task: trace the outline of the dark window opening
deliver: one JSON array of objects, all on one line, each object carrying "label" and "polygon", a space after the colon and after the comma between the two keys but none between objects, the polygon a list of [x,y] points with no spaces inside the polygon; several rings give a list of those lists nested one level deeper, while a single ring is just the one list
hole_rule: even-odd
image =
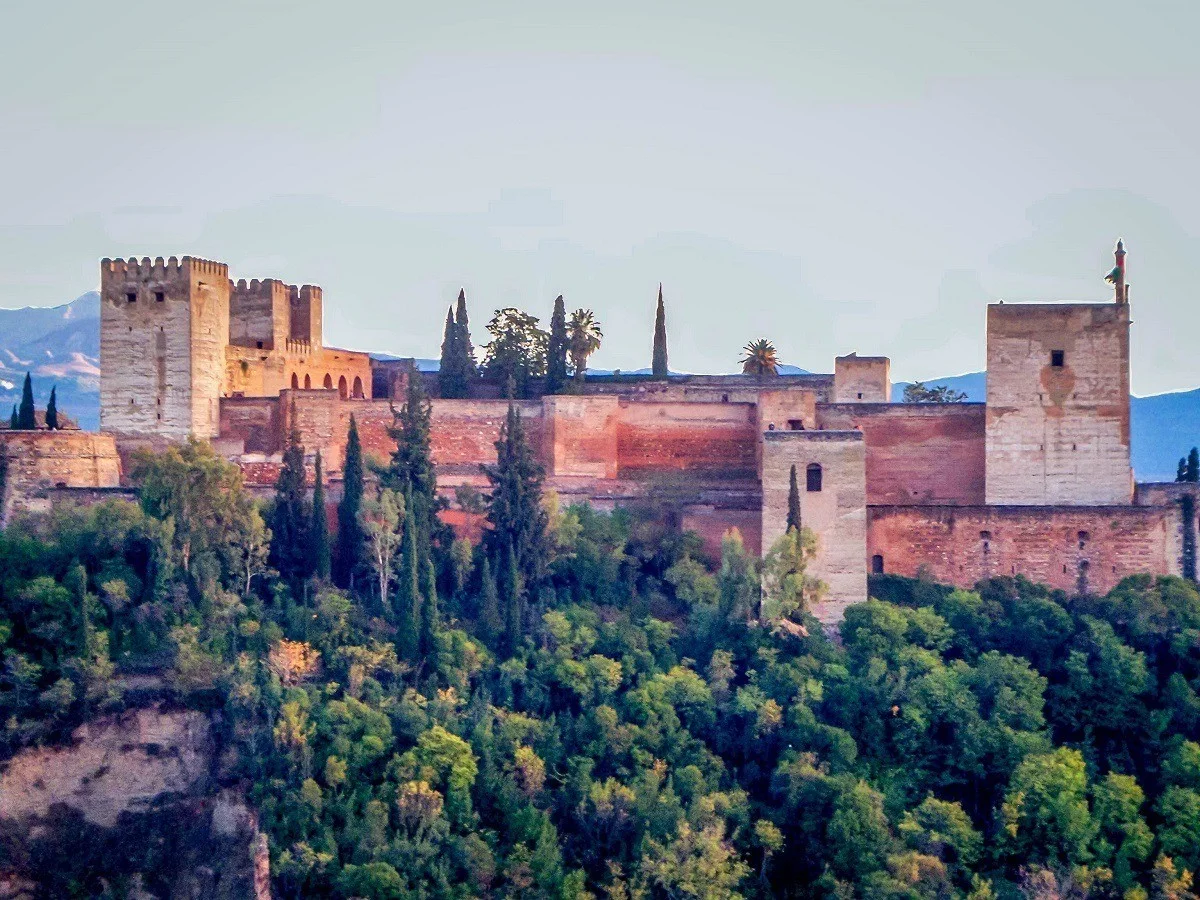
[{"label": "dark window opening", "polygon": [[1085,595],[1089,593],[1088,582],[1088,575],[1090,566],[1088,560],[1081,560],[1078,565],[1077,582],[1077,593],[1081,595]]},{"label": "dark window opening", "polygon": [[722,402],[726,402],[725,403],[729,402],[729,395],[727,394],[722,394]]},{"label": "dark window opening", "polygon": [[1086,543],[1090,537],[1088,531],[1079,531],[1078,534],[1079,549],[1082,550],[1085,548]]},{"label": "dark window opening", "polygon": [[794,431],[805,430],[803,420],[797,419],[788,419],[788,429]]},{"label": "dark window opening", "polygon": [[882,555],[877,554],[872,557],[872,570],[873,574],[884,574],[884,561]]},{"label": "dark window opening", "polygon": [[1064,366],[1064,360],[1065,354],[1063,350],[1051,350],[1051,366],[1053,367],[1060,368]]},{"label": "dark window opening", "polygon": [[263,349],[263,342],[261,341],[257,341],[256,344],[256,349]]},{"label": "dark window opening", "polygon": [[156,302],[164,302],[165,298],[165,295],[163,291],[155,291],[154,295]]},{"label": "dark window opening", "polygon": [[862,400],[863,398],[863,393],[858,391],[857,395],[857,399]]},{"label": "dark window opening", "polygon": [[823,471],[820,465],[815,463],[807,465],[806,474],[806,488],[807,492],[820,492],[822,488]]},{"label": "dark window opening", "polygon": [[126,295],[127,302],[132,303],[137,302],[137,293],[134,291],[128,291]]}]

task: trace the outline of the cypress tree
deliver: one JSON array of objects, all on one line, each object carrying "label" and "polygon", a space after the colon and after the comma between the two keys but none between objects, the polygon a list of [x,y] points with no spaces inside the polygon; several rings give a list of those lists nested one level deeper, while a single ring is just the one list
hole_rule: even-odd
[{"label": "cypress tree", "polygon": [[507,656],[515,655],[524,638],[523,615],[522,580],[513,547],[510,543],[506,548],[502,569],[502,595],[504,626],[504,649]]},{"label": "cypress tree", "polygon": [[546,393],[551,394],[561,393],[567,382],[567,365],[568,343],[565,309],[563,296],[560,294],[555,300],[551,319],[547,355]]},{"label": "cypress tree", "polygon": [[461,288],[457,300],[455,323],[457,329],[456,348],[465,379],[468,382],[478,374],[478,370],[469,331],[469,322],[466,305],[465,290]]},{"label": "cypress tree", "polygon": [[383,486],[406,494],[409,498],[409,508],[414,511],[421,555],[428,551],[432,537],[440,531],[436,515],[439,505],[436,493],[436,475],[431,455],[430,436],[431,406],[418,377],[409,377],[405,404],[394,416],[393,426],[388,433],[398,443],[388,467],[382,474]]},{"label": "cypress tree", "polygon": [[546,539],[548,516],[542,504],[543,471],[526,439],[520,417],[514,404],[510,402],[506,419],[496,444],[497,464],[482,467],[492,487],[488,503],[487,519],[491,527],[485,538],[485,549],[494,559],[501,559],[510,547],[515,555],[517,571],[531,589],[539,585],[546,565]]},{"label": "cypress tree", "polygon": [[309,531],[310,545],[309,561],[315,575],[322,580],[328,580],[330,576],[331,562],[330,546],[325,498],[324,479],[321,452],[317,451],[315,459],[315,478],[312,503],[312,519]]},{"label": "cypress tree", "polygon": [[17,407],[14,403],[10,419],[10,430],[19,430],[19,420]]},{"label": "cypress tree", "polygon": [[501,617],[497,587],[489,558],[485,554],[480,570],[481,586],[477,624],[477,633],[486,646],[493,650],[497,648],[504,628],[503,621]]},{"label": "cypress tree", "polygon": [[458,330],[454,321],[452,308],[448,308],[447,312],[439,365],[438,386],[441,398],[460,398],[465,396],[465,381],[461,366],[461,360],[457,349],[458,339]]},{"label": "cypress tree", "polygon": [[21,430],[32,430],[36,428],[36,419],[32,387],[30,374],[27,372],[25,377],[20,405],[17,420],[17,428]]},{"label": "cypress tree", "polygon": [[338,507],[337,562],[337,583],[344,588],[352,588],[354,574],[362,554],[363,538],[359,517],[364,491],[364,477],[362,451],[355,419],[351,414],[343,468],[343,495]]},{"label": "cypress tree", "polygon": [[288,445],[283,454],[283,463],[276,485],[276,490],[270,525],[272,533],[269,560],[284,578],[296,582],[310,572],[308,558],[308,528],[311,515],[305,496],[306,474],[304,464],[304,453],[295,419],[293,404],[292,421]]},{"label": "cypress tree", "polygon": [[436,652],[436,635],[440,628],[439,602],[436,587],[436,573],[432,559],[426,556],[421,571],[421,593],[423,601],[420,617],[419,650],[421,659],[430,659]]},{"label": "cypress tree", "polygon": [[1180,483],[1187,481],[1187,461],[1186,457],[1181,457],[1178,462],[1175,482]]},{"label": "cypress tree", "polygon": [[416,663],[419,645],[421,596],[419,587],[418,542],[416,518],[409,503],[404,529],[401,568],[396,602],[397,650],[400,658],[411,663]]},{"label": "cypress tree", "polygon": [[668,363],[665,309],[662,291],[662,283],[659,287],[653,341],[652,374],[654,378],[664,379],[668,377],[669,370]]},{"label": "cypress tree", "polygon": [[1200,482],[1200,451],[1197,447],[1193,447],[1189,453],[1187,458],[1186,475],[1186,481],[1192,483]]},{"label": "cypress tree", "polygon": [[52,386],[51,392],[46,409],[45,418],[45,424],[48,429],[57,430],[59,426],[56,396],[56,386]]},{"label": "cypress tree", "polygon": [[790,470],[787,518],[787,531],[794,529],[799,531],[802,526],[800,499],[798,487],[797,468],[793,463]]}]

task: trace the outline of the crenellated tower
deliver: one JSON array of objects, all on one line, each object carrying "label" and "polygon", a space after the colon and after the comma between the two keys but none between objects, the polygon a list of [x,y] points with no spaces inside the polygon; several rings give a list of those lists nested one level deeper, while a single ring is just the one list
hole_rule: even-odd
[{"label": "crenellated tower", "polygon": [[230,285],[227,265],[197,257],[101,260],[101,428],[106,431],[180,438],[189,435],[211,438],[219,431],[219,398],[223,395],[226,367],[225,355],[230,333]]}]

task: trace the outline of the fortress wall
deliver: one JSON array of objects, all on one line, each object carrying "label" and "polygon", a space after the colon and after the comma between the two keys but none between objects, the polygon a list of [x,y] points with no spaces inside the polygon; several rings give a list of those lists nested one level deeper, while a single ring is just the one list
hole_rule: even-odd
[{"label": "fortress wall", "polygon": [[872,506],[868,512],[867,560],[879,554],[885,572],[914,577],[923,571],[937,581],[969,588],[984,577],[1021,574],[1033,581],[1074,592],[1079,586],[1081,571],[1085,571],[1088,591],[1106,593],[1124,576],[1142,572],[1155,573],[1178,572],[1178,562],[1170,557],[1174,534],[1178,534],[1178,511],[1169,507],[1072,507],[985,506],[955,507]]},{"label": "fortress wall", "polygon": [[[761,544],[766,549],[785,532],[791,467],[797,468],[802,525],[817,534],[818,548],[809,572],[827,585],[827,593],[813,614],[826,625],[840,621],[846,606],[867,599],[866,572],[864,562],[867,543],[865,453],[863,435],[856,431],[776,431],[763,434],[763,464],[761,521]],[[820,466],[820,490],[809,490],[807,472],[810,466]]]},{"label": "fortress wall", "polygon": [[543,456],[547,470],[557,476],[586,476],[608,479],[617,478],[618,456],[617,424],[621,414],[619,398],[611,396],[548,396],[543,398]]},{"label": "fortress wall", "polygon": [[987,502],[993,504],[1066,505],[1111,505],[1131,502],[1129,367],[1129,305],[1110,304],[991,304],[987,312]]},{"label": "fortress wall", "polygon": [[618,469],[621,477],[642,478],[685,472],[694,477],[723,480],[754,480],[757,468],[758,436],[756,406],[745,403],[698,404],[682,402],[630,401],[622,398],[617,433]]},{"label": "fortress wall", "polygon": [[706,550],[717,560],[720,556],[722,539],[728,530],[736,528],[742,536],[747,552],[756,556],[761,554],[762,536],[761,514],[759,510],[723,509],[710,506],[689,506],[683,512],[680,523],[683,529],[697,532],[703,540]]},{"label": "fortress wall", "polygon": [[227,346],[226,357],[228,393],[235,395],[273,397],[283,390],[291,388],[294,375],[297,389],[327,389],[337,391],[339,396],[354,398],[356,378],[360,399],[372,397],[372,374],[368,354],[329,348],[315,348],[301,342],[285,341],[283,348],[273,352],[238,346]]},{"label": "fortress wall", "polygon": [[984,502],[985,482],[985,407],[981,404],[881,404],[848,403],[822,405],[817,412],[823,428],[862,431],[866,447],[867,502],[874,505],[979,505]]},{"label": "fortress wall", "polygon": [[16,510],[39,510],[49,508],[48,492],[59,486],[71,488],[114,488],[120,485],[121,467],[114,436],[110,434],[78,431],[16,431],[0,430],[0,454],[5,460],[6,471],[0,505],[0,522],[10,512]]},{"label": "fortress wall", "polygon": [[886,357],[860,357],[853,353],[847,356],[835,357],[834,394],[832,400],[837,403],[889,403],[891,399],[890,360]]},{"label": "fortress wall", "polygon": [[243,278],[231,287],[230,300],[230,343],[252,349],[267,350],[282,350],[289,335],[290,321],[289,286],[276,279],[254,280],[248,282]]}]

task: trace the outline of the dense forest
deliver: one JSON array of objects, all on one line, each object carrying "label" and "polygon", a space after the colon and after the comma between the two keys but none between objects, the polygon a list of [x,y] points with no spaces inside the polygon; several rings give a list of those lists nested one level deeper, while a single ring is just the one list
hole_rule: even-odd
[{"label": "dense forest", "polygon": [[[564,508],[546,490],[516,414],[509,412],[484,494],[459,497],[487,514],[484,539],[474,546],[443,527],[428,443],[428,406],[414,389],[397,418],[392,459],[365,460],[352,428],[336,525],[326,520],[323,490],[295,437],[287,450],[274,500],[260,505],[242,487],[239,472],[199,442],[138,459],[139,504],[116,501],[16,520],[0,536],[0,759],[30,744],[60,740],[78,723],[137,702],[135,676],[158,678],[174,703],[212,711],[222,733],[222,771],[248,795],[269,838],[274,892],[282,898],[762,898],[1195,898],[1192,874],[1200,863],[1200,593],[1187,580],[1132,576],[1106,596],[1067,596],[1014,577],[990,580],[968,591],[884,575],[872,581],[872,601],[849,608],[838,633],[826,633],[806,612],[822,587],[804,573],[815,541],[795,527],[760,562],[731,532],[714,560],[660,508]],[[58,878],[80,897],[102,891],[79,846],[61,848]]]}]

